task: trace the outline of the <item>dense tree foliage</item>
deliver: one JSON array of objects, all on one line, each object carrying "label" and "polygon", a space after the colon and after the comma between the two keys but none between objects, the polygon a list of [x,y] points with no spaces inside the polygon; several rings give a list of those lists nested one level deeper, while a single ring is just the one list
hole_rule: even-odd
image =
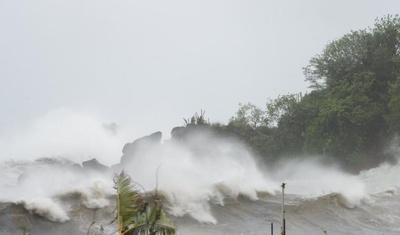
[{"label": "dense tree foliage", "polygon": [[347,166],[363,168],[372,166],[388,158],[384,153],[387,144],[400,130],[400,16],[388,16],[376,20],[374,27],[364,30],[354,31],[337,40],[330,42],[321,53],[311,59],[309,65],[304,68],[305,79],[311,84],[311,91],[303,96],[299,94],[281,96],[274,100],[268,100],[265,108],[260,108],[252,104],[241,104],[236,114],[227,125],[214,124],[215,128],[221,131],[233,133],[241,138],[259,154],[267,160],[272,160],[286,156],[296,156],[313,154],[338,160]]},{"label": "dense tree foliage", "polygon": [[311,59],[310,63],[305,69],[306,80],[310,82],[313,88],[324,93],[319,104],[319,111],[306,131],[304,149],[310,152],[326,154],[350,165],[357,164],[368,166],[380,162],[384,157],[383,152],[387,140],[397,131],[395,126],[399,119],[396,120],[396,99],[400,93],[396,92],[398,78],[400,74],[400,18],[388,16],[376,21],[374,28],[353,32],[327,45],[323,52]]}]

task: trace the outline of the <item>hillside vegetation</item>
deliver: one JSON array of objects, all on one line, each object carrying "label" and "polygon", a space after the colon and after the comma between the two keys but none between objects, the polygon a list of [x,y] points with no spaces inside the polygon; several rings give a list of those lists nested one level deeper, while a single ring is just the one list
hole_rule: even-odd
[{"label": "hillside vegetation", "polygon": [[283,95],[274,100],[268,100],[265,107],[258,107],[252,104],[241,104],[235,116],[231,118],[228,124],[210,124],[204,121],[204,117],[200,116],[200,123],[196,124],[196,118],[187,123],[191,125],[208,125],[222,133],[228,133],[236,135],[267,161],[272,161],[286,157],[312,155],[324,157],[329,160],[339,162],[345,167],[358,170],[374,166],[383,161],[392,157],[386,150],[400,130],[400,19],[397,15],[377,19],[373,27],[363,30],[353,31],[336,40],[329,43],[322,52],[311,59],[308,65],[304,68],[305,80],[309,82],[311,91],[304,95],[298,94]]}]

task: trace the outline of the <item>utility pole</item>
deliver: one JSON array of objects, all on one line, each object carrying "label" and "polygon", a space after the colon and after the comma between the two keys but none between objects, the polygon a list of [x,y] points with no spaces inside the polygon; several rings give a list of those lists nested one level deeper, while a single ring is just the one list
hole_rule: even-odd
[{"label": "utility pole", "polygon": [[281,235],[286,235],[286,230],[285,219],[284,202],[284,191],[286,183],[282,183],[281,188],[282,186],[282,201],[281,208],[282,216],[282,220]]}]

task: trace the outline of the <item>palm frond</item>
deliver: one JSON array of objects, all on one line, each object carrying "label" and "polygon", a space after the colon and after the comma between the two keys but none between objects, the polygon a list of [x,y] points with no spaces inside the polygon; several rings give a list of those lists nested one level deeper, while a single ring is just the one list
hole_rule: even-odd
[{"label": "palm frond", "polygon": [[168,218],[165,213],[162,209],[161,202],[156,201],[150,205],[145,212],[140,214],[135,222],[129,227],[127,235],[171,235],[175,234],[175,229],[172,223]]},{"label": "palm frond", "polygon": [[138,214],[142,211],[145,206],[145,202],[138,189],[133,185],[131,180],[129,176],[123,172],[120,174],[115,176],[114,180],[115,186],[116,191],[117,189],[117,211],[116,209],[117,214],[116,219],[118,226],[118,230],[119,234],[123,234],[127,229],[129,225],[135,222]]},{"label": "palm frond", "polygon": [[175,229],[172,223],[168,218],[162,208],[162,203],[158,200],[148,204],[140,192],[140,191],[135,188],[136,184],[132,184],[132,181],[129,176],[123,172],[115,177],[114,181],[117,192],[117,213],[118,233],[121,235],[175,235]]}]

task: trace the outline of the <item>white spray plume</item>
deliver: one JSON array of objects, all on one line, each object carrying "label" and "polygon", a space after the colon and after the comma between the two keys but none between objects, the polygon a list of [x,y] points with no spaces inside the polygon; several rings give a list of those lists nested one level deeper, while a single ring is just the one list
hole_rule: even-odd
[{"label": "white spray plume", "polygon": [[[155,189],[158,179],[158,189],[169,201],[169,211],[177,216],[188,215],[199,221],[214,224],[218,222],[211,212],[211,203],[223,205],[226,198],[235,198],[244,196],[251,200],[256,200],[258,191],[273,194],[280,190],[279,184],[287,182],[286,193],[313,197],[317,197],[333,193],[341,195],[348,207],[353,207],[368,199],[370,194],[383,191],[393,195],[399,186],[400,166],[385,164],[377,168],[366,171],[357,176],[345,173],[336,167],[328,167],[316,160],[304,159],[292,159],[267,172],[261,170],[258,163],[247,149],[240,143],[231,139],[219,138],[208,133],[199,133],[182,142],[170,140],[133,156],[129,164],[124,166],[134,181],[139,182],[147,191]],[[56,199],[58,195],[77,192],[82,195],[84,205],[89,208],[99,208],[109,205],[107,196],[115,193],[111,174],[100,175],[96,174],[82,175],[71,169],[61,168],[36,161],[28,160],[43,157],[65,156],[72,163],[79,163],[94,157],[107,166],[119,162],[123,145],[132,140],[124,135],[115,135],[103,127],[105,121],[93,115],[78,113],[61,109],[49,113],[44,117],[36,121],[29,130],[12,137],[0,136],[0,147],[3,151],[0,158],[4,160],[14,159],[14,161],[2,162],[0,166],[0,189],[4,192],[0,196],[0,201],[7,201],[21,204],[28,210],[54,221],[62,222],[68,220],[68,208],[64,208]],[[20,177],[23,171],[28,173],[30,177]],[[28,159],[23,162],[17,159]]]},{"label": "white spray plume", "polygon": [[18,201],[15,203],[18,204],[23,205],[29,212],[42,216],[49,220],[56,222],[65,222],[69,220],[71,220],[70,219],[66,211],[64,211],[62,207],[60,205],[49,198],[32,198],[30,199]]},{"label": "white spray plume", "polygon": [[394,164],[384,163],[379,166],[375,168],[363,171],[360,174],[360,179],[367,183],[369,193],[373,194],[387,191],[391,191],[396,192],[396,188],[400,187],[400,163]]},{"label": "white spray plume", "polygon": [[60,197],[71,194],[79,194],[81,198],[81,203],[88,208],[102,208],[109,205],[108,196],[114,194],[112,178],[112,174],[88,172],[85,172],[61,161],[59,162],[37,161],[33,162],[25,161],[24,162],[2,163],[0,168],[3,170],[0,174],[1,178],[5,179],[0,186],[2,193],[0,196],[0,202],[11,202],[23,206],[30,212],[44,217],[52,221],[59,222],[64,222],[69,220],[68,211],[68,206],[63,206],[59,201]]},{"label": "white spray plume", "polygon": [[16,133],[0,136],[0,148],[2,151],[0,158],[4,160],[9,159],[35,159],[41,157],[48,157],[61,156],[69,159],[75,162],[81,162],[95,157],[104,164],[111,165],[117,163],[121,154],[121,149],[128,139],[124,133],[113,133],[103,124],[108,123],[95,115],[84,113],[62,108],[50,111],[42,117],[35,120],[28,129]]},{"label": "white spray plume", "polygon": [[365,182],[357,176],[346,173],[333,166],[326,166],[317,159],[313,158],[307,158],[305,159],[292,159],[283,162],[277,166],[274,172],[275,180],[287,183],[286,190],[287,193],[301,195],[309,197],[317,197],[333,193],[338,194],[342,197],[346,206],[351,208],[358,205],[363,201],[369,199]]},{"label": "white spray plume", "polygon": [[217,222],[210,211],[210,202],[223,204],[224,198],[229,197],[236,198],[240,195],[245,196],[252,200],[257,200],[257,192],[266,192],[272,194],[278,189],[277,185],[266,178],[259,169],[255,160],[242,144],[234,141],[224,140],[207,133],[198,133],[191,136],[183,142],[171,141],[134,155],[128,165],[124,166],[134,180],[139,182],[148,190],[154,189],[157,179],[157,171],[159,167],[158,178],[158,189],[165,193],[171,205],[171,212],[178,216],[189,215],[201,222],[212,223]]}]

